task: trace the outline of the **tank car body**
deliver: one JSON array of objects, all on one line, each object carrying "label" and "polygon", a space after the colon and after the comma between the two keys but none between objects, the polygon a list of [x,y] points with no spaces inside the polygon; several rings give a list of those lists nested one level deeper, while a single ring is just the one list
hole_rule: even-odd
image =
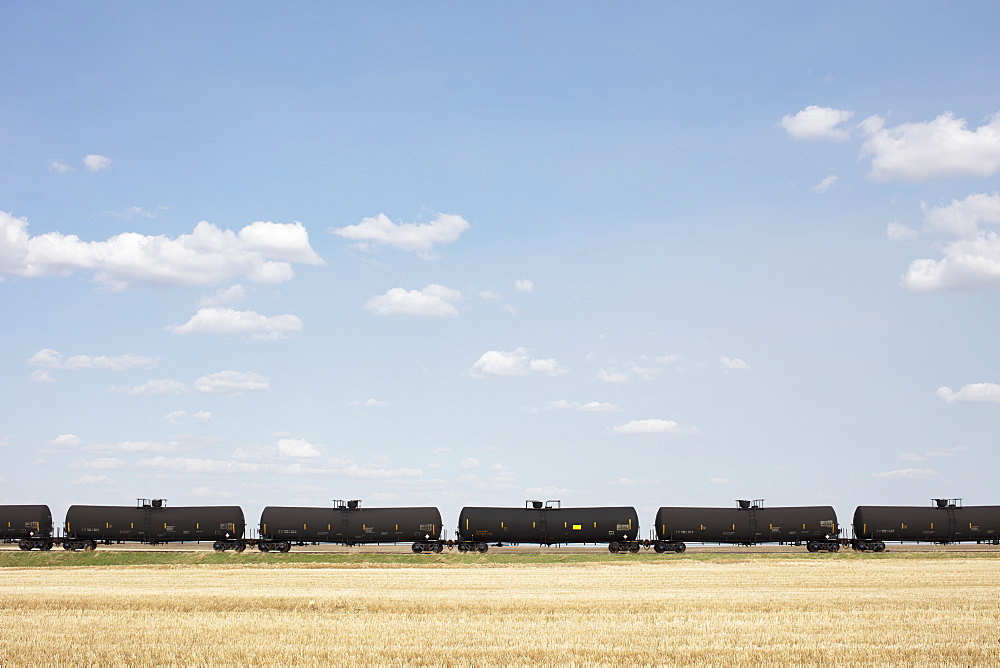
[{"label": "tank car body", "polygon": [[262,551],[288,551],[293,543],[332,543],[348,545],[408,542],[413,541],[413,552],[433,551],[439,553],[442,549],[440,538],[442,527],[440,511],[435,507],[402,507],[360,508],[360,501],[335,501],[333,508],[268,506],[262,511],[258,547]]},{"label": "tank car body", "polygon": [[166,507],[163,500],[140,499],[135,507],[74,505],[67,510],[63,544],[65,549],[95,549],[97,542],[130,541],[154,544],[181,541],[213,541],[216,552],[231,549],[242,552],[246,546],[244,541],[245,521],[242,509],[238,506],[210,506]]},{"label": "tank car body", "polygon": [[930,507],[906,506],[858,506],[853,517],[854,539],[852,543],[854,548],[863,551],[885,551],[885,541],[952,543],[973,541],[1000,544],[1000,506],[962,506],[960,499],[935,499]]},{"label": "tank car body", "polygon": [[637,552],[640,544],[636,541],[639,530],[638,516],[634,507],[590,507],[562,508],[558,501],[550,501],[543,505],[541,501],[528,501],[525,508],[485,507],[464,507],[460,514],[458,532],[458,550],[487,552],[489,543],[538,544],[543,545],[585,543],[607,543],[612,552],[626,551]]},{"label": "tank car body", "polygon": [[0,505],[0,539],[11,542],[17,540],[21,550],[37,549],[42,550],[49,550],[53,547],[52,532],[52,518],[50,508],[46,505]]},{"label": "tank car body", "polygon": [[752,545],[762,543],[805,543],[809,551],[835,551],[839,549],[839,531],[835,510],[829,506],[809,506],[764,508],[761,501],[740,500],[737,508],[662,507],[658,510],[655,520],[656,543],[653,548],[658,552],[684,552],[687,542],[703,542],[727,544]]}]

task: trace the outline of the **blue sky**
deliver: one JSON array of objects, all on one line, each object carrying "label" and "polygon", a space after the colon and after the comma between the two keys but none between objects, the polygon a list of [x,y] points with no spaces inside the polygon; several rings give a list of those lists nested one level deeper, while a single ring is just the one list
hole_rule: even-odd
[{"label": "blue sky", "polygon": [[254,524],[264,505],[326,505],[333,499],[362,498],[366,505],[437,505],[451,527],[462,505],[521,505],[527,498],[561,499],[565,505],[634,504],[647,527],[659,505],[731,505],[735,498],[765,498],[768,505],[833,504],[845,523],[857,504],[925,504],[933,497],[963,497],[967,504],[995,504],[1000,367],[996,351],[1000,272],[1000,93],[996,83],[995,3],[966,3],[960,11],[930,3],[743,4],[595,3],[55,3],[0,8],[0,344],[4,382],[0,387],[0,503],[49,503],[58,515],[71,503],[131,504],[136,497],[166,497],[172,505],[241,503]]}]

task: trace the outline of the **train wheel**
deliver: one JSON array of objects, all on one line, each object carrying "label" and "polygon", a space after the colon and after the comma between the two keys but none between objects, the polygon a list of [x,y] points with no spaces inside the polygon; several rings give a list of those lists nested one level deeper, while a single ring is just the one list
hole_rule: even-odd
[{"label": "train wheel", "polygon": [[246,544],[242,542],[238,542],[233,548],[235,552],[240,553],[244,552],[246,548]]},{"label": "train wheel", "polygon": [[481,542],[477,544],[477,549],[479,553],[485,553],[487,552],[489,548],[488,544],[484,542]]},{"label": "train wheel", "polygon": [[833,543],[828,546],[828,551],[834,553],[839,552],[841,546],[837,543]]},{"label": "train wheel", "polygon": [[681,542],[682,543],[677,543],[674,547],[674,551],[678,554],[682,553],[686,551],[686,546],[685,544]]},{"label": "train wheel", "polygon": [[815,541],[809,541],[806,546],[808,552],[813,553],[819,551],[819,543]]},{"label": "train wheel", "polygon": [[91,540],[86,542],[83,546],[84,551],[94,551],[97,545],[95,541]]},{"label": "train wheel", "polygon": [[884,543],[880,541],[875,543],[873,547],[872,546],[873,551],[878,552],[880,553],[885,551],[886,547]]},{"label": "train wheel", "polygon": [[432,551],[435,553],[439,554],[443,552],[444,547],[441,543],[437,543],[432,547]]},{"label": "train wheel", "polygon": [[259,551],[265,553],[269,552],[270,548],[269,544],[263,543],[259,543],[258,546]]},{"label": "train wheel", "polygon": [[286,541],[282,541],[278,546],[278,551],[282,553],[288,553],[291,547],[290,543]]},{"label": "train wheel", "polygon": [[415,542],[411,547],[413,553],[419,554],[423,552],[423,546],[420,544]]},{"label": "train wheel", "polygon": [[30,551],[32,548],[30,544],[25,541],[19,541],[19,549],[23,551]]},{"label": "train wheel", "polygon": [[633,543],[628,546],[628,551],[631,553],[638,553],[640,550],[640,545],[637,543]]},{"label": "train wheel", "polygon": [[615,542],[611,542],[608,546],[609,552],[613,553],[617,553],[620,551],[620,547],[619,543]]},{"label": "train wheel", "polygon": [[213,550],[216,552],[221,552],[225,551],[225,546],[220,542],[222,541],[216,541],[213,545]]},{"label": "train wheel", "polygon": [[667,548],[666,544],[658,541],[654,544],[653,548],[656,553],[662,553],[666,552]]},{"label": "train wheel", "polygon": [[46,540],[40,548],[40,549],[44,551],[48,551],[52,549],[53,547],[53,542],[50,540]]}]

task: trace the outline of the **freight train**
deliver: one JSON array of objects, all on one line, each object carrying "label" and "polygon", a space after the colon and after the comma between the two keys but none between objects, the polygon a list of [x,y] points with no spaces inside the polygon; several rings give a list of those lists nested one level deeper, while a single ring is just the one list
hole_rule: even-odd
[{"label": "freight train", "polygon": [[68,550],[94,550],[99,543],[135,542],[153,544],[172,542],[212,541],[215,551],[242,551],[251,546],[263,551],[288,552],[293,545],[328,543],[350,545],[412,542],[412,552],[441,552],[445,547],[463,552],[486,553],[491,545],[606,544],[613,553],[653,548],[657,553],[685,551],[688,542],[748,545],[771,543],[804,545],[809,552],[837,552],[843,545],[859,551],[885,551],[885,541],[949,543],[972,542],[1000,545],[1000,506],[962,506],[961,499],[935,499],[930,507],[906,506],[858,506],[853,517],[853,537],[845,538],[831,506],[764,507],[762,500],[739,500],[736,508],[663,507],[657,511],[651,538],[641,539],[638,515],[634,507],[589,507],[563,508],[560,501],[527,501],[524,507],[463,507],[455,540],[444,540],[440,513],[436,507],[361,508],[359,501],[335,501],[332,508],[269,506],[262,511],[258,538],[247,537],[244,514],[240,506],[167,507],[163,499],[139,499],[135,507],[74,505],[68,509],[61,536],[53,531],[52,514],[45,505],[0,505],[0,541],[18,543],[21,550],[50,550],[57,544]]}]

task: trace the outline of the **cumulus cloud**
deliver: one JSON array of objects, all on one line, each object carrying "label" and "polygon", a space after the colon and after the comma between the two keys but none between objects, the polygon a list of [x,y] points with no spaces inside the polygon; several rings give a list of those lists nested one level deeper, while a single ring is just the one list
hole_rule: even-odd
[{"label": "cumulus cloud", "polygon": [[433,257],[433,251],[438,246],[453,243],[469,227],[469,223],[461,216],[449,214],[438,214],[434,221],[427,223],[394,224],[384,213],[376,216],[364,218],[359,224],[328,230],[332,233],[357,242],[356,246],[364,250],[369,250],[376,245],[389,245],[410,252],[416,252],[426,258]]},{"label": "cumulus cloud", "polygon": [[50,369],[67,370],[90,369],[98,369],[118,371],[131,368],[155,368],[160,360],[156,358],[133,354],[129,354],[114,356],[100,356],[76,355],[66,358],[59,351],[51,349],[41,349],[26,361],[28,365]]},{"label": "cumulus cloud", "polygon": [[920,182],[935,178],[963,176],[990,176],[1000,170],[1000,114],[995,114],[983,125],[971,131],[965,119],[956,118],[952,112],[945,112],[930,122],[908,123],[886,128],[884,120],[877,116],[870,117],[861,125],[868,136],[862,147],[862,155],[872,157],[872,167],[869,177],[876,181]]},{"label": "cumulus cloud", "polygon": [[584,403],[565,400],[550,401],[545,406],[545,410],[566,410],[578,412],[616,412],[620,410],[615,404],[607,402],[595,402],[595,401]]},{"label": "cumulus cloud", "polygon": [[108,157],[96,154],[88,154],[83,159],[83,163],[88,170],[94,172],[110,170],[111,165],[111,161]]},{"label": "cumulus cloud", "polygon": [[103,457],[83,462],[79,465],[83,468],[92,469],[109,470],[122,468],[125,463],[122,459],[114,457]]},{"label": "cumulus cloud", "polygon": [[242,275],[254,283],[273,284],[289,281],[294,275],[291,262],[318,265],[324,263],[310,246],[306,229],[299,223],[279,224],[268,222],[255,222],[236,232],[221,229],[205,221],[199,222],[191,234],[170,238],[164,235],[149,236],[131,232],[117,235],[105,241],[82,241],[76,236],[53,232],[35,236],[29,235],[27,219],[0,212],[0,276],[6,274],[24,277],[67,276],[78,270],[93,271],[95,282],[109,290],[120,291],[137,284],[167,287],[217,285]]},{"label": "cumulus cloud", "polygon": [[549,375],[558,375],[565,372],[555,359],[531,359],[524,347],[520,347],[512,351],[489,351],[485,353],[476,361],[471,370],[471,375],[481,378],[489,376],[517,376],[524,375],[534,372],[540,372]]},{"label": "cumulus cloud", "polygon": [[779,123],[794,139],[801,140],[827,139],[837,141],[843,141],[849,138],[850,132],[838,126],[849,120],[854,113],[850,111],[812,105],[794,114],[785,115]]},{"label": "cumulus cloud", "polygon": [[74,170],[64,163],[58,160],[54,160],[49,164],[49,169],[58,173],[64,173],[69,172]]},{"label": "cumulus cloud", "polygon": [[811,192],[820,193],[824,193],[832,187],[838,181],[838,177],[835,175],[829,175],[810,189]]},{"label": "cumulus cloud", "polygon": [[37,383],[55,383],[56,381],[49,373],[47,370],[36,370],[29,375],[29,381]]},{"label": "cumulus cloud", "polygon": [[208,411],[198,411],[193,416],[196,422],[203,424],[207,424],[209,422],[213,419],[213,414]]},{"label": "cumulus cloud", "polygon": [[363,402],[357,401],[348,402],[350,407],[377,408],[388,407],[390,404],[384,401],[377,400],[373,398],[370,398]]},{"label": "cumulus cloud", "polygon": [[618,371],[612,370],[600,369],[597,375],[597,380],[609,383],[623,383],[628,382],[629,378],[628,374]]},{"label": "cumulus cloud", "polygon": [[1000,223],[1000,193],[987,194],[974,194],[945,206],[924,208],[924,231],[943,236],[942,259],[923,258],[913,261],[901,280],[903,287],[914,293],[1000,287],[1000,236],[994,230],[982,229],[983,225]]},{"label": "cumulus cloud", "polygon": [[236,284],[227,288],[221,288],[210,295],[204,297],[199,300],[197,306],[200,308],[230,306],[242,302],[246,297],[246,288],[241,284]]},{"label": "cumulus cloud", "polygon": [[965,402],[982,403],[1000,403],[1000,385],[993,383],[975,383],[966,385],[956,392],[949,387],[944,386],[939,388],[936,392],[938,397],[949,403]]},{"label": "cumulus cloud", "polygon": [[522,279],[514,281],[514,286],[516,290],[524,292],[534,292],[534,285],[533,281],[529,280]]},{"label": "cumulus cloud", "polygon": [[634,420],[624,424],[615,426],[611,429],[614,433],[623,434],[640,434],[661,433],[684,434],[701,434],[700,430],[694,427],[684,426],[672,420],[654,419],[644,419],[640,420]]},{"label": "cumulus cloud", "polygon": [[730,358],[722,355],[720,362],[725,370],[746,370],[751,367],[744,360],[737,358]]},{"label": "cumulus cloud", "polygon": [[886,234],[889,239],[900,242],[912,240],[919,236],[919,232],[897,221],[891,221],[886,228]]},{"label": "cumulus cloud", "polygon": [[187,322],[182,325],[173,325],[165,328],[173,333],[182,335],[195,333],[214,334],[235,334],[246,335],[252,340],[271,341],[287,338],[289,334],[302,331],[302,320],[293,314],[285,314],[271,317],[265,316],[253,311],[238,311],[230,308],[214,307],[202,308]]},{"label": "cumulus cloud", "polygon": [[321,451],[314,445],[303,439],[286,439],[278,440],[277,446],[279,454],[285,457],[300,458],[316,458],[322,456]]},{"label": "cumulus cloud", "polygon": [[436,284],[431,284],[420,290],[406,290],[402,288],[394,288],[389,290],[384,294],[370,298],[364,308],[380,316],[395,315],[401,315],[435,317],[453,317],[458,315],[458,311],[453,304],[463,299],[461,292]]},{"label": "cumulus cloud", "polygon": [[937,475],[937,471],[932,469],[905,468],[873,474],[873,477],[887,479],[927,479]]},{"label": "cumulus cloud", "polygon": [[269,380],[262,375],[252,372],[241,372],[226,370],[204,376],[196,380],[194,387],[196,392],[209,393],[239,393],[251,391],[269,391]]},{"label": "cumulus cloud", "polygon": [[145,383],[137,386],[114,387],[110,388],[110,391],[128,394],[136,396],[147,395],[157,395],[164,396],[179,395],[188,391],[187,385],[179,381],[171,379],[151,379]]},{"label": "cumulus cloud", "polygon": [[74,434],[61,434],[45,443],[46,447],[52,449],[72,449],[77,448],[82,445],[83,442],[81,438]]}]

